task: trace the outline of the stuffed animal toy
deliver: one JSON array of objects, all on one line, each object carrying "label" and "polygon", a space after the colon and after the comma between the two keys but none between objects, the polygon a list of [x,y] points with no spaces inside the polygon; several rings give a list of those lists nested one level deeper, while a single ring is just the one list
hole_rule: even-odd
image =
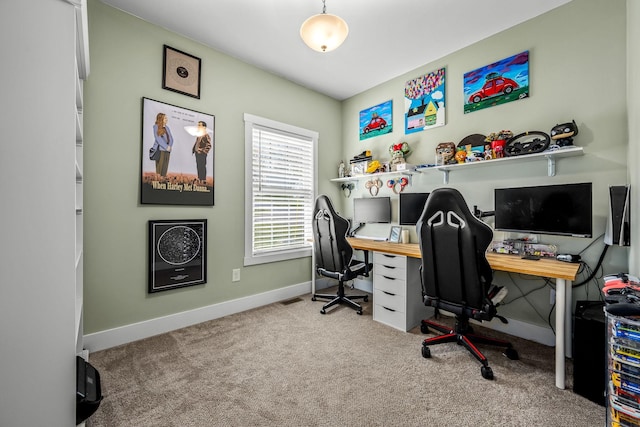
[{"label": "stuffed animal toy", "polygon": [[399,142],[401,143],[391,145],[389,148],[389,151],[391,155],[391,159],[390,164],[391,171],[397,171],[397,165],[406,163],[405,159],[411,152],[408,142]]}]

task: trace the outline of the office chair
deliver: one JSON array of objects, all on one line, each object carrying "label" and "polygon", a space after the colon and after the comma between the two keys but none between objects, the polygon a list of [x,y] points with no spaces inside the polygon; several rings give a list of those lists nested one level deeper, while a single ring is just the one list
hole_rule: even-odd
[{"label": "office chair", "polygon": [[316,200],[313,216],[313,225],[315,260],[315,269],[319,275],[338,280],[338,291],[336,295],[324,294],[313,294],[311,298],[314,302],[318,298],[331,300],[322,307],[320,312],[326,315],[326,309],[337,304],[345,304],[356,310],[358,315],[362,315],[362,306],[353,300],[362,299],[367,303],[369,295],[345,295],[344,282],[351,280],[360,275],[367,276],[373,265],[352,259],[353,249],[345,238],[349,228],[349,222],[336,213],[327,195],[320,195]]},{"label": "office chair", "polygon": [[428,333],[430,327],[445,334],[425,339],[423,343],[422,352],[423,357],[430,358],[431,354],[429,346],[447,342],[456,342],[464,347],[482,364],[481,373],[485,379],[493,380],[493,373],[486,358],[475,345],[475,342],[505,347],[504,355],[513,360],[518,359],[518,354],[509,342],[474,334],[468,320],[488,321],[495,317],[507,324],[507,319],[497,315],[496,307],[490,298],[489,291],[492,284],[492,271],[485,255],[485,251],[491,242],[493,235],[491,228],[474,216],[470,211],[463,197],[457,190],[449,188],[440,188],[431,192],[416,226],[422,258],[421,273],[423,297],[425,305],[435,307],[436,313],[442,310],[455,314],[455,328],[440,325],[430,320],[421,320],[421,332]]}]

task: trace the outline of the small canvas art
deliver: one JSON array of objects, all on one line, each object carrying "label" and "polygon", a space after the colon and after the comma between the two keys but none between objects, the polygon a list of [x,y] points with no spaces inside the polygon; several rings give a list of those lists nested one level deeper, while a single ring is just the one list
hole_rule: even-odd
[{"label": "small canvas art", "polygon": [[436,127],[444,126],[446,121],[445,108],[445,69],[442,68],[438,70],[412,80],[406,82],[405,89],[405,134],[409,134]]},{"label": "small canvas art", "polygon": [[529,52],[525,51],[466,73],[463,78],[464,96],[465,101],[464,108],[465,114],[479,110],[526,98],[529,96]]},{"label": "small canvas art", "polygon": [[392,101],[390,100],[385,102],[361,111],[359,117],[360,140],[362,140],[389,133],[393,131]]}]

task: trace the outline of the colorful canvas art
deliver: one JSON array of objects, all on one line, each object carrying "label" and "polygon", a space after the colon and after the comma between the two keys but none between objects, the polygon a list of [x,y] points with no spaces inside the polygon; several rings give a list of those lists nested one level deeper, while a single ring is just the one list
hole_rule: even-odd
[{"label": "colorful canvas art", "polygon": [[526,98],[529,96],[529,52],[525,51],[469,72],[465,73],[463,78],[464,96],[465,101],[464,108],[464,114],[490,107]]},{"label": "colorful canvas art", "polygon": [[406,82],[405,89],[405,134],[408,134],[428,129],[445,125],[445,69],[443,68],[436,71]]},{"label": "colorful canvas art", "polygon": [[392,101],[390,100],[385,102],[361,111],[359,117],[360,140],[362,140],[389,133],[391,133],[393,129],[392,122]]}]

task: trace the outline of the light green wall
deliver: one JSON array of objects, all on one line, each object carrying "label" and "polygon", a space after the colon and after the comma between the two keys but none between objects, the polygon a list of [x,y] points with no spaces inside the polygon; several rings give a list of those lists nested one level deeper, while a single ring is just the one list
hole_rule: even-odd
[{"label": "light green wall", "polygon": [[[627,184],[626,54],[626,0],[601,1],[595,0],[579,0],[568,4],[389,81],[343,102],[343,157],[347,159],[369,148],[377,159],[389,160],[387,149],[392,144],[401,141],[409,142],[413,150],[407,162],[416,164],[433,163],[436,144],[449,141],[456,143],[469,134],[486,134],[508,128],[517,133],[533,130],[549,132],[553,125],[575,119],[580,130],[574,144],[584,147],[585,156],[558,160],[556,177],[546,177],[546,162],[524,163],[470,169],[451,173],[450,186],[460,189],[470,205],[477,205],[482,211],[494,210],[493,189],[499,187],[551,184],[588,181],[593,182],[594,210],[594,245],[582,255],[593,268],[604,245],[600,236],[604,231],[607,205],[608,185]],[[466,72],[526,50],[530,52],[530,98],[463,115],[463,99],[462,76]],[[442,67],[446,67],[446,126],[404,136],[404,82]],[[360,110],[393,99],[394,130],[392,134],[360,141],[358,135],[358,117]],[[549,288],[527,297],[543,316],[538,316],[527,303],[521,300],[502,309],[501,314],[544,326],[549,309]],[[562,252],[577,253],[592,243],[591,239],[542,236],[544,242],[557,244]],[[604,273],[627,271],[627,248],[611,248],[605,258]],[[435,170],[414,178],[411,186],[405,191],[429,191],[442,185],[442,174]],[[541,284],[502,274],[497,274],[497,282],[510,288],[507,300],[521,294],[512,282],[516,282],[525,292]],[[388,226],[366,226],[362,233],[387,236]],[[397,197],[384,185],[379,195],[392,195],[394,220],[397,221]],[[437,43],[437,35],[426,34],[423,49],[429,49],[429,43]],[[348,216],[351,212],[351,200],[343,200],[342,208]],[[585,298],[585,287],[574,290],[574,299]],[[589,290],[590,299],[598,299],[597,289],[592,285]],[[361,182],[358,190],[353,196],[368,195]],[[503,233],[496,233],[496,239],[503,238]],[[411,237],[416,241],[415,229]],[[413,53],[420,55],[420,48]]]},{"label": "light green wall", "polygon": [[[258,266],[243,267],[244,244],[244,113],[250,113],[319,132],[321,149],[319,159],[319,191],[337,194],[337,189],[326,180],[335,173],[341,147],[341,107],[339,102],[217,52],[207,47],[121,12],[95,0],[89,0],[91,75],[85,84],[84,217],[85,334],[91,333],[309,281],[310,258]],[[188,207],[141,205],[139,192],[142,96],[215,115],[215,207]],[[208,218],[208,284],[154,294],[147,294],[147,221],[151,219]],[[202,79],[201,100],[161,89],[163,43],[202,58]],[[231,283],[232,268],[241,268],[241,282]]]}]

